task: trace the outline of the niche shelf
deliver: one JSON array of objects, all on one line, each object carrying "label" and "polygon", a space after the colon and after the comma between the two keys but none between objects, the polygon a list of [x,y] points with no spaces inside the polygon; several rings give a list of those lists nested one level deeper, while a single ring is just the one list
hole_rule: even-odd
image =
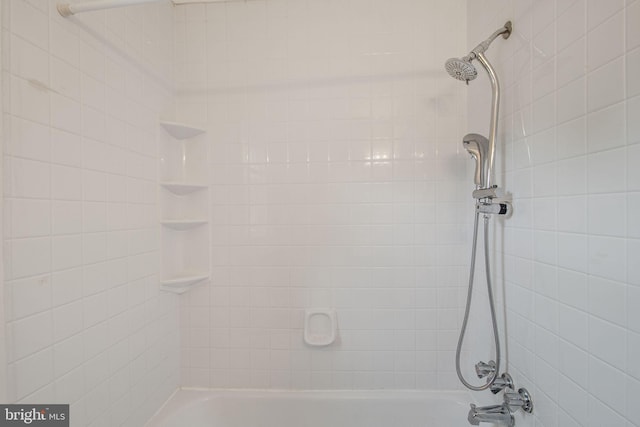
[{"label": "niche shelf", "polygon": [[194,220],[183,219],[179,220],[164,220],[160,222],[163,226],[171,228],[175,230],[185,230],[201,226],[202,225],[207,224],[207,220]]},{"label": "niche shelf", "polygon": [[182,182],[162,182],[161,184],[164,188],[177,195],[184,195],[192,193],[201,190],[207,189],[209,187],[205,184]]},{"label": "niche shelf", "polygon": [[162,257],[162,266],[160,288],[165,291],[180,294],[187,292],[195,286],[206,282],[210,278],[209,255],[210,245],[209,214],[209,188],[207,184],[207,169],[208,149],[205,129],[197,126],[171,121],[161,121],[160,125],[165,130],[160,132],[160,214]]},{"label": "niche shelf", "polygon": [[203,274],[193,273],[195,274],[179,276],[167,279],[161,281],[161,289],[166,291],[175,293],[180,294],[184,293],[189,290],[192,286],[197,284],[208,279],[210,275],[202,273]]},{"label": "niche shelf", "polygon": [[192,138],[198,135],[202,134],[206,132],[205,130],[199,127],[193,125],[170,121],[161,121],[160,124],[172,137],[178,140],[182,140]]}]

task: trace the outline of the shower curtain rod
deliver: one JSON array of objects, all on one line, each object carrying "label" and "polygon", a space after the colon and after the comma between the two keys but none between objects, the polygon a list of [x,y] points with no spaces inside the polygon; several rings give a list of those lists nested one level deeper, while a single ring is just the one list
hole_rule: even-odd
[{"label": "shower curtain rod", "polygon": [[158,2],[167,0],[97,0],[93,1],[84,2],[69,4],[71,3],[57,3],[57,11],[64,17],[68,17],[77,13],[93,11],[105,9],[129,6],[147,3]]},{"label": "shower curtain rod", "polygon": [[[64,17],[68,17],[77,13],[129,6],[147,3],[159,2],[167,0],[96,0],[77,3],[57,3],[57,11]],[[209,3],[231,2],[239,0],[171,0],[174,5],[186,4]]]}]

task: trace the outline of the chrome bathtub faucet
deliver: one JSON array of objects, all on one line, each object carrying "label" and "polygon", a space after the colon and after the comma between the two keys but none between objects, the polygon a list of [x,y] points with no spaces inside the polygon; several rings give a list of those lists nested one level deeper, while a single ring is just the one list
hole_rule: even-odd
[{"label": "chrome bathtub faucet", "polygon": [[504,403],[501,405],[497,405],[478,407],[472,403],[470,406],[471,408],[468,414],[468,420],[471,425],[478,425],[482,422],[484,422],[507,425],[509,427],[515,427],[515,420],[508,406]]},{"label": "chrome bathtub faucet", "polygon": [[[505,392],[503,405],[493,405],[481,407],[471,404],[468,416],[468,420],[471,425],[478,425],[482,422],[504,425],[511,427],[515,427],[515,419],[512,414],[520,408],[527,413],[533,412],[533,405],[530,394],[525,388],[521,388],[516,392]],[[510,383],[510,377],[504,379],[504,373],[502,379]]]}]

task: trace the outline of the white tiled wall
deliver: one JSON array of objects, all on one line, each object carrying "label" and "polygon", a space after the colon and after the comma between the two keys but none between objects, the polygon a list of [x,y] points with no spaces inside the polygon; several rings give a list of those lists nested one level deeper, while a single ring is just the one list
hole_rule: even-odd
[{"label": "white tiled wall", "polygon": [[176,300],[158,292],[157,191],[157,147],[158,117],[172,108],[172,7],[166,3],[91,13],[67,19],[58,16],[54,0],[2,0],[4,166],[4,266],[8,359],[8,400],[14,402],[48,402],[71,403],[73,425],[126,425],[139,427],[178,384],[178,309]]},{"label": "white tiled wall", "polygon": [[[299,1],[270,0],[181,6],[175,8],[177,105],[177,119],[207,124],[211,141],[210,166],[213,282],[186,295],[181,305],[182,384],[191,386],[280,388],[458,388],[452,366],[468,260],[469,224],[472,214],[470,162],[460,150],[465,120],[465,86],[449,78],[443,68],[446,58],[465,51],[465,26],[451,27],[466,20],[465,2],[446,0],[412,1],[385,0]],[[340,335],[336,344],[319,350],[303,345],[303,310],[308,307],[336,308]]]},{"label": "white tiled wall", "polygon": [[[508,41],[497,40],[488,52],[504,83],[497,181],[514,196],[515,216],[496,225],[496,286],[506,288],[509,367],[519,385],[531,389],[536,403],[535,416],[518,419],[522,425],[567,426],[633,426],[632,405],[640,399],[640,373],[633,362],[639,358],[640,230],[634,220],[640,212],[640,127],[640,85],[634,77],[640,72],[640,0],[539,0],[470,2],[443,0],[257,1],[183,6],[151,5],[87,14],[66,21],[57,15],[54,1],[3,0],[4,254],[10,401],[71,402],[76,425],[139,425],[177,384],[178,338],[180,334],[183,386],[296,388],[457,388],[452,366],[468,263],[470,164],[459,143],[468,130],[487,134],[489,91],[484,73],[468,87],[447,77],[441,66],[448,57],[462,55],[510,18],[516,31]],[[212,282],[182,297],[179,332],[174,298],[157,293],[157,117],[170,110],[175,80],[177,119],[206,125],[210,135]],[[302,314],[305,307],[335,307],[340,327],[338,343],[323,349],[310,349],[302,343]]]},{"label": "white tiled wall", "polygon": [[[555,0],[468,2],[470,44],[479,42],[508,19],[513,19],[515,32],[508,41],[495,43],[489,54],[504,82],[501,136],[501,173],[498,180],[514,196],[515,216],[498,229],[498,257],[507,299],[509,366],[518,386],[526,386],[535,396],[535,416],[518,419],[518,425],[562,426],[639,426],[635,411],[640,400],[640,319],[637,314],[640,303],[640,245],[638,229],[640,180],[637,165],[640,160],[640,94],[637,76],[640,71],[640,1]],[[481,129],[486,118],[481,111],[489,96],[487,81],[474,83],[468,102],[470,125]]]}]

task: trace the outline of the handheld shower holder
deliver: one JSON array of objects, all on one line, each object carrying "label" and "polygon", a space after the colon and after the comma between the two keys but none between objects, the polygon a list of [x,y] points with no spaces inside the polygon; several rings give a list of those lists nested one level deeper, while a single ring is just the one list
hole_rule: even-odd
[{"label": "handheld shower holder", "polygon": [[510,216],[512,213],[512,206],[510,202],[502,200],[498,200],[503,196],[498,186],[493,184],[491,187],[474,190],[472,194],[476,201],[476,211],[485,215],[494,214],[505,216]]},{"label": "handheld shower holder", "polygon": [[479,200],[482,199],[490,199],[499,198],[498,191],[498,187],[497,185],[493,185],[490,187],[486,188],[482,188],[474,190],[472,194],[472,197]]},{"label": "handheld shower holder", "polygon": [[478,201],[476,204],[476,212],[487,215],[491,214],[495,214],[503,216],[510,216],[512,212],[512,207],[511,203],[505,201],[497,202],[491,202]]}]

